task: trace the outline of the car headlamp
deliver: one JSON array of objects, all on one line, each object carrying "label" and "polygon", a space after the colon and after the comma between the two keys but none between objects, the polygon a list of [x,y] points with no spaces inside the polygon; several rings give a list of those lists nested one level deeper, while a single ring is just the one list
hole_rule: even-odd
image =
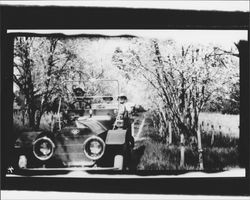
[{"label": "car headlamp", "polygon": [[103,140],[99,137],[95,136],[92,136],[85,141],[83,147],[84,145],[84,152],[87,157],[93,160],[97,160],[97,159],[101,158],[104,153],[105,148],[105,144]]},{"label": "car headlamp", "polygon": [[55,146],[51,139],[45,136],[46,137],[38,138],[33,144],[33,152],[36,158],[43,161],[48,160],[53,155]]}]

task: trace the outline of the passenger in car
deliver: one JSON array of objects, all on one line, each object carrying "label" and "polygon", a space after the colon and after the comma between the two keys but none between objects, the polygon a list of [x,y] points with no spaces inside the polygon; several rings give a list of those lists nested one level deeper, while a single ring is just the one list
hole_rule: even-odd
[{"label": "passenger in car", "polygon": [[74,95],[78,97],[83,97],[84,96],[86,92],[81,88],[76,86],[77,85],[73,85],[72,88]]},{"label": "passenger in car", "polygon": [[111,104],[113,100],[113,97],[109,96],[111,97],[103,97],[104,102],[107,104]]}]

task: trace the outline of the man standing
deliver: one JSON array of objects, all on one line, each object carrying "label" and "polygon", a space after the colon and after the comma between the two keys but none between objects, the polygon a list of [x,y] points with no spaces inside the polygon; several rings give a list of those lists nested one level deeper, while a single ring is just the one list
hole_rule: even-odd
[{"label": "man standing", "polygon": [[126,103],[127,103],[127,99],[126,95],[122,93],[122,94],[119,95],[118,100],[120,104],[119,112],[118,114],[121,118],[122,120],[123,118],[123,127],[121,128],[129,130],[128,131],[128,137],[130,138],[128,138],[131,144],[132,148],[134,147],[134,139],[132,135],[131,124],[131,118],[130,120],[128,109]]}]

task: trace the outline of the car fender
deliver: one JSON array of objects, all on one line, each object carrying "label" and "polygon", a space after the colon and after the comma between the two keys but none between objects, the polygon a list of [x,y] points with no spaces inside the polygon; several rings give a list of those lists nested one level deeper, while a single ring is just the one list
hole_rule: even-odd
[{"label": "car fender", "polygon": [[108,145],[122,145],[126,143],[126,133],[127,131],[123,129],[117,129],[115,130],[110,130],[107,132],[107,136],[105,142]]},{"label": "car fender", "polygon": [[14,147],[17,148],[24,148],[31,147],[33,143],[33,142],[41,133],[41,131],[31,131],[29,132],[22,132],[16,140]]}]

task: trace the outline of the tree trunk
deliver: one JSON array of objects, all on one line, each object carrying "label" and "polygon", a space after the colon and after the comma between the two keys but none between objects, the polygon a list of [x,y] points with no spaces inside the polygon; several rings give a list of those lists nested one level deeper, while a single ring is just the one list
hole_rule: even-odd
[{"label": "tree trunk", "polygon": [[184,135],[182,132],[180,135],[180,146],[181,144],[180,149],[180,167],[183,167],[184,166],[185,158],[185,152],[184,139]]},{"label": "tree trunk", "polygon": [[37,110],[35,113],[35,130],[38,130],[40,126],[41,118],[43,113],[41,113],[41,112]]},{"label": "tree trunk", "polygon": [[203,153],[201,139],[201,135],[200,126],[198,126],[197,134],[198,144],[199,159],[199,166],[200,170],[203,170],[204,169],[203,162]]},{"label": "tree trunk", "polygon": [[214,125],[211,125],[211,133],[212,131],[211,136],[211,147],[214,143],[214,139],[215,135]]},{"label": "tree trunk", "polygon": [[22,118],[22,123],[24,127],[25,124],[25,110],[23,110],[25,109],[21,110]]},{"label": "tree trunk", "polygon": [[168,128],[169,134],[169,144],[172,144],[172,124],[170,120],[169,122],[169,130]]},{"label": "tree trunk", "polygon": [[35,110],[31,109],[29,109],[29,114],[28,112],[29,118],[29,126],[33,129],[35,129]]}]

